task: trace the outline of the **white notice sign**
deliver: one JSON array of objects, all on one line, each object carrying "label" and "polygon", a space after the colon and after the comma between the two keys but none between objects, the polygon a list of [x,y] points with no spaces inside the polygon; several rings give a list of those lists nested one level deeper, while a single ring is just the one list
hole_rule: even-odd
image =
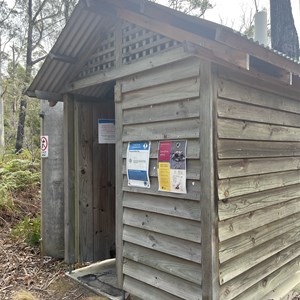
[{"label": "white notice sign", "polygon": [[113,119],[99,119],[98,122],[98,143],[101,144],[114,144],[115,142],[115,120]]},{"label": "white notice sign", "polygon": [[41,157],[43,158],[47,158],[48,156],[49,143],[49,139],[48,136],[41,136],[41,147],[40,145],[41,149]]}]

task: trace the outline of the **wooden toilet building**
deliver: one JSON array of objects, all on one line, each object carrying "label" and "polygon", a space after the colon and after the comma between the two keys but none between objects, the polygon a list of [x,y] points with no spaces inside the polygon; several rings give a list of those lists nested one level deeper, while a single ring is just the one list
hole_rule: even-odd
[{"label": "wooden toilet building", "polygon": [[[47,100],[53,105],[58,101],[63,101],[64,105],[65,260],[70,264],[80,261],[99,261],[110,257],[115,250],[119,287],[141,299],[150,300],[220,300],[272,299],[300,283],[300,213],[300,63],[254,42],[224,26],[178,12],[151,2],[139,0],[81,0],[27,92],[29,96]],[[159,143],[165,141],[186,141],[186,193],[174,193],[159,190],[158,170]],[[129,186],[126,168],[128,142],[150,141],[149,175],[150,188]],[[99,121],[101,120],[115,120],[116,144],[99,143]]]}]

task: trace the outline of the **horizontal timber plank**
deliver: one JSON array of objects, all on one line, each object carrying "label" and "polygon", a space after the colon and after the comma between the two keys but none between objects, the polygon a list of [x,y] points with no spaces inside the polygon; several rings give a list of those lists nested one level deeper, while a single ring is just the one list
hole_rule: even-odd
[{"label": "horizontal timber plank", "polygon": [[264,107],[268,107],[273,109],[285,111],[295,113],[300,113],[300,102],[274,93],[268,92],[255,88],[224,79],[219,79],[218,84],[218,96],[221,98],[230,99]]},{"label": "horizontal timber plank", "polygon": [[201,246],[200,244],[176,238],[142,229],[131,227],[124,224],[123,235],[123,240],[131,243],[164,253],[188,260],[197,263],[201,263]]},{"label": "horizontal timber plank", "polygon": [[202,242],[201,241],[201,237],[200,222],[192,220],[180,219],[176,217],[159,214],[151,212],[144,211],[127,208],[125,207],[123,215],[123,224],[163,234],[182,239],[187,240],[198,243]]},{"label": "horizontal timber plank", "polygon": [[243,254],[224,263],[220,265],[220,284],[224,284],[232,279],[245,272],[251,268],[254,267],[263,261],[288,247],[300,241],[300,227],[295,227],[290,231],[258,246]]},{"label": "horizontal timber plank", "polygon": [[259,264],[254,268],[252,268],[234,279],[225,284],[221,286],[220,296],[220,300],[229,300],[233,299],[237,296],[251,287],[255,284],[259,282],[264,278],[280,268],[294,259],[300,256],[300,242],[299,242],[281,251]]},{"label": "horizontal timber plank", "polygon": [[[218,137],[224,139],[248,140],[261,141],[273,141],[296,142],[300,142],[300,128],[289,127],[283,126],[264,124],[244,121],[240,121],[228,119],[218,119]],[[299,151],[299,143],[296,148],[296,151]]]},{"label": "horizontal timber plank", "polygon": [[96,85],[136,74],[140,72],[145,72],[145,70],[153,69],[157,67],[164,66],[177,61],[185,59],[192,56],[191,54],[185,52],[182,47],[179,47],[152,57],[151,59],[141,60],[136,62],[129,65],[124,65],[119,68],[115,68],[107,72],[103,72],[81,79],[75,81],[69,84],[65,92],[70,92],[78,90],[95,85]]},{"label": "horizontal timber plank", "polygon": [[202,271],[200,265],[189,261],[165,254],[136,245],[126,242],[124,244],[123,253],[124,257],[141,264],[146,265],[153,268],[175,276],[184,279],[193,283],[201,285],[202,279]]},{"label": "horizontal timber plank", "polygon": [[247,158],[252,158],[275,157],[283,157],[300,156],[300,142],[279,142],[257,141],[231,140],[217,140],[218,150],[218,158],[221,159]]},{"label": "horizontal timber plank", "polygon": [[220,264],[247,251],[251,249],[275,238],[282,234],[284,234],[289,231],[295,228],[300,226],[300,213],[297,213],[282,219],[280,219],[253,230],[224,241],[219,244],[219,256]]},{"label": "horizontal timber plank", "polygon": [[233,197],[276,188],[290,185],[300,183],[300,170],[294,170],[296,171],[291,171],[274,173],[235,178],[220,180],[218,182],[218,195],[220,200],[227,198]]},{"label": "horizontal timber plank", "polygon": [[123,191],[132,192],[151,195],[159,195],[157,196],[176,198],[200,201],[200,188],[201,184],[200,181],[189,180],[188,179],[186,183],[187,189],[187,194],[181,194],[168,192],[158,191],[158,179],[154,177],[151,177],[150,180],[151,187],[150,188],[128,187],[128,185],[127,176],[124,176],[123,187]]},{"label": "horizontal timber plank", "polygon": [[219,99],[218,98],[217,105],[218,116],[223,118],[227,118],[239,120],[249,121],[270,124],[287,126],[296,127],[300,127],[300,114],[279,111],[267,108],[260,107],[227,100]]},{"label": "horizontal timber plank", "polygon": [[198,117],[193,119],[171,121],[167,122],[151,123],[143,124],[143,126],[138,124],[134,125],[124,125],[123,130],[123,142],[134,141],[147,140],[151,140],[178,139],[186,139],[199,138],[200,132],[199,133],[200,121]]},{"label": "horizontal timber plank", "polygon": [[200,111],[199,113],[200,101],[199,97],[195,99],[191,99],[183,100],[169,103],[165,103],[154,105],[148,105],[141,108],[136,108],[132,109],[124,110],[123,115],[123,124],[142,124],[156,122],[177,120],[194,118],[199,117]]},{"label": "horizontal timber plank", "polygon": [[264,278],[259,282],[254,285],[238,296],[233,299],[236,300],[253,300],[253,294],[258,299],[263,299],[266,294],[273,290],[276,287],[283,283],[290,275],[295,273],[299,271],[300,265],[300,257],[298,257],[286,264],[268,276]]},{"label": "horizontal timber plank", "polygon": [[182,300],[182,299],[158,289],[142,282],[138,280],[132,278],[128,276],[124,276],[124,278],[123,289],[133,295],[145,300],[155,300],[159,299],[170,300]]},{"label": "horizontal timber plank", "polygon": [[123,94],[122,102],[123,102],[123,110],[130,109],[140,107],[171,102],[181,100],[194,98],[199,97],[199,85],[200,85],[198,76],[180,81],[170,83],[163,85],[157,86],[154,88],[146,88],[142,90],[133,91],[128,93]]},{"label": "horizontal timber plank", "polygon": [[[288,97],[297,101],[299,98],[299,88],[295,87],[285,84],[279,81],[274,81],[274,78],[272,79],[263,76],[259,76],[262,74],[255,73],[251,74],[248,71],[244,72],[240,70],[232,70],[234,69],[223,67],[225,66],[218,65],[218,74],[221,79],[233,81],[239,84],[243,85],[248,84],[246,85],[255,89],[259,89],[268,93],[275,94],[284,98]],[[258,100],[263,102],[264,100],[259,99]]]},{"label": "horizontal timber plank", "polygon": [[193,220],[199,221],[201,220],[200,203],[195,201],[186,200],[159,196],[155,196],[143,194],[125,192],[123,198],[123,206],[126,207],[136,209],[163,214],[171,216]]},{"label": "horizontal timber plank", "polygon": [[201,286],[184,280],[175,276],[166,273],[149,267],[145,265],[137,263],[128,259],[124,259],[123,268],[123,273],[126,275],[136,279],[137,280],[141,280],[149,285],[165,291],[176,296],[178,296],[184,299],[195,300],[201,300],[202,298],[201,294],[202,294]]},{"label": "horizontal timber plank", "polygon": [[[186,152],[187,161],[190,159],[199,159],[200,157],[200,141],[197,137],[197,139],[187,139],[187,154]],[[151,141],[150,158],[152,158],[157,159],[158,155],[158,145],[159,141]],[[122,154],[123,158],[126,158],[127,154],[127,150],[128,144],[126,141],[123,145]]]},{"label": "horizontal timber plank", "polygon": [[280,203],[286,202],[295,198],[300,198],[300,184],[295,184],[297,185],[292,185],[264,191],[230,198],[219,202],[219,219],[222,220],[228,219],[234,217],[251,212]]},{"label": "horizontal timber plank", "polygon": [[[192,180],[200,180],[200,160],[196,160],[188,159],[186,162],[186,178]],[[157,158],[153,159],[150,159],[149,164],[149,176],[153,177],[157,177],[158,176],[157,172],[158,166],[157,167],[158,161],[157,163]],[[125,175],[127,174],[126,167],[126,161],[124,158],[123,163],[123,174]]]},{"label": "horizontal timber plank", "polygon": [[277,158],[255,159],[244,159],[226,160],[218,161],[218,174],[220,179],[246,176],[263,174],[279,172],[296,170],[300,170],[300,157],[290,157],[286,158]]},{"label": "horizontal timber plank", "polygon": [[125,78],[122,81],[122,89],[123,93],[125,93],[136,90],[152,87],[177,81],[182,80],[188,78],[195,77],[199,75],[199,65],[200,63],[198,58],[188,58],[188,59],[170,64],[170,65],[157,68]]},{"label": "horizontal timber plank", "polygon": [[290,216],[296,213],[300,212],[300,198],[296,198],[287,202],[285,202],[252,212],[230,219],[219,222],[219,237],[220,241],[223,241],[268,224],[277,220],[283,218]]}]

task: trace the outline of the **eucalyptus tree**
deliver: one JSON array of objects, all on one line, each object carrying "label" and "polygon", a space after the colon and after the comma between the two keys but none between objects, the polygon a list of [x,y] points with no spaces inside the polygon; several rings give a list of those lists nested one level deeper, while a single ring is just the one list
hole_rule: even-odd
[{"label": "eucalyptus tree", "polygon": [[3,65],[8,57],[8,55],[6,51],[10,41],[13,39],[14,35],[17,30],[17,26],[12,21],[12,19],[17,12],[14,10],[16,3],[10,8],[4,0],[0,1],[0,29],[1,27],[0,36],[0,152],[4,151],[5,140],[4,135],[4,112],[3,95],[6,91],[3,91],[3,77],[2,79]]},{"label": "eucalyptus tree", "polygon": [[270,0],[271,26],[271,38],[272,48],[273,48],[286,54],[289,56],[298,60],[299,58],[299,41],[297,31],[294,22],[290,0]]},{"label": "eucalyptus tree", "polygon": [[213,6],[210,2],[209,0],[168,0],[169,7],[173,8],[173,9],[181,11],[187,14],[191,14],[202,18],[207,10],[213,8]]},{"label": "eucalyptus tree", "polygon": [[[32,78],[34,67],[46,57],[48,48],[49,50],[73,8],[75,4],[76,0],[66,0],[62,1],[56,0],[19,0],[19,4],[18,8],[20,13],[25,12],[22,16],[22,22],[25,26],[26,33],[25,70],[25,75],[24,82],[25,88],[28,87]],[[20,101],[19,116],[16,140],[15,150],[16,154],[22,150],[24,141],[26,113],[27,109],[27,98],[24,94]]]}]

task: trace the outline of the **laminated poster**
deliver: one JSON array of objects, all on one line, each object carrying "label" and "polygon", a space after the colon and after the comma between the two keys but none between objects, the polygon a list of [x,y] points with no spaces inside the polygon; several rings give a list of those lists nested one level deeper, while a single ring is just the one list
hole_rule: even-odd
[{"label": "laminated poster", "polygon": [[150,188],[149,171],[149,164],[150,150],[151,142],[142,141],[140,142],[131,142],[128,144],[127,153],[126,165],[128,182],[128,186],[138,187],[145,188]]},{"label": "laminated poster", "polygon": [[186,186],[186,153],[187,141],[159,141],[158,162],[158,170],[159,190],[161,191],[186,194],[187,193]]},{"label": "laminated poster", "polygon": [[99,119],[98,122],[98,143],[101,144],[114,144],[115,142],[115,120],[113,119]]}]

